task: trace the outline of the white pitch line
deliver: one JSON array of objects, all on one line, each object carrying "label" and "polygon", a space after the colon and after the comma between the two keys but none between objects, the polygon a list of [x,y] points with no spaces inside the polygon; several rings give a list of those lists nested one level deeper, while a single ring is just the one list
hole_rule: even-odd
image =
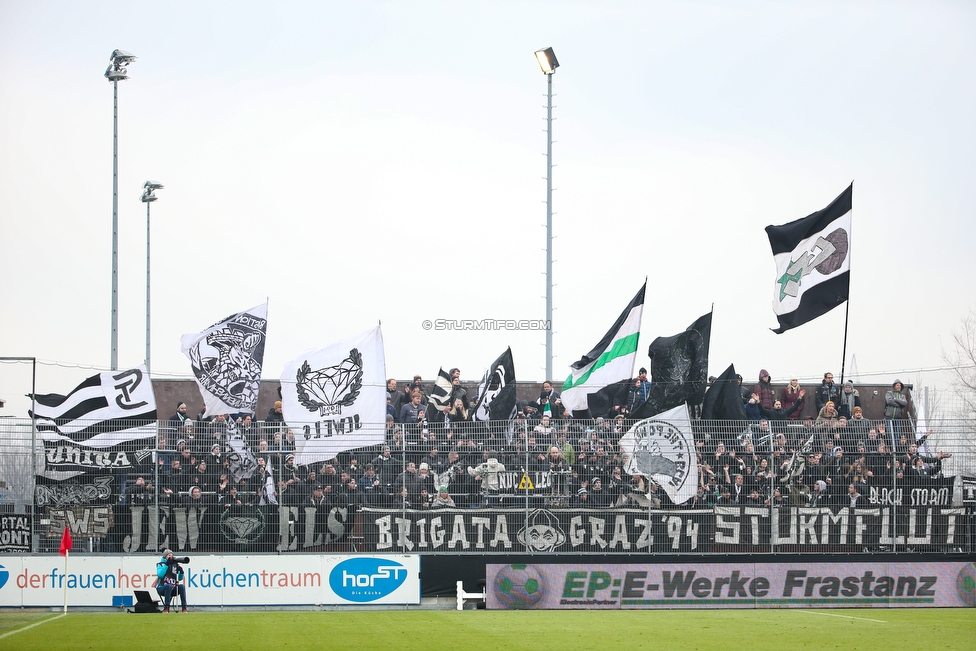
[{"label": "white pitch line", "polygon": [[801,610],[798,612],[803,612],[809,614],[838,617],[858,620],[875,622],[880,623],[888,623],[884,620],[879,620],[867,618],[850,616],[841,615],[829,613],[824,613],[805,610]]},{"label": "white pitch line", "polygon": [[8,637],[27,630],[40,625],[46,623],[54,621],[67,615],[62,613],[54,617],[36,622],[15,630],[0,635],[0,639]]}]

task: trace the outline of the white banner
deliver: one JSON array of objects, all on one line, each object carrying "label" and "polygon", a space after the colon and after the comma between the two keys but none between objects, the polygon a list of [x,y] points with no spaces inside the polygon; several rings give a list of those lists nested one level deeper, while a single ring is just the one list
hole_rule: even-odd
[{"label": "white banner", "polygon": [[[420,557],[416,555],[300,555],[289,556],[257,555],[191,556],[190,563],[185,564],[187,599],[190,607],[200,606],[391,604],[420,604]],[[149,590],[154,599],[160,598],[152,588],[158,555],[86,557],[69,557],[66,575],[64,558],[57,556],[4,556],[0,559],[0,607],[60,607],[67,587],[68,606],[112,606],[132,598],[134,590]]]},{"label": "white banner", "polygon": [[385,357],[381,330],[378,326],[369,331],[320,349],[307,352],[286,364],[281,379],[283,418],[295,433],[296,444],[295,463],[301,465],[334,458],[339,452],[383,443],[386,418],[386,396]]}]

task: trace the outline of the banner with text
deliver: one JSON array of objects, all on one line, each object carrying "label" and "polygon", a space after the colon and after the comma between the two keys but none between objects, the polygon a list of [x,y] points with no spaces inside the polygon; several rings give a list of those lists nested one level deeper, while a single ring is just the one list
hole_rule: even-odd
[{"label": "banner with text", "polygon": [[[187,593],[192,604],[201,606],[391,604],[420,604],[420,557],[408,555],[304,555],[297,556],[197,555],[185,565]],[[66,595],[68,606],[113,606],[113,598],[132,597],[132,590],[149,590],[155,578],[156,555],[131,556],[71,557],[66,575],[63,558],[54,556],[4,556],[0,576],[0,607],[60,607]]]},{"label": "banner with text", "polygon": [[396,551],[407,553],[432,551],[545,552],[591,552],[610,553],[633,552],[673,553],[795,551],[810,553],[846,551],[891,551],[893,547],[918,551],[961,551],[968,548],[967,521],[965,509],[911,508],[818,508],[772,509],[761,507],[717,507],[713,510],[557,509],[484,509],[388,510],[364,509],[361,515],[368,548],[377,552]]},{"label": "banner with text", "polygon": [[487,569],[487,608],[492,609],[616,609],[733,608],[976,607],[976,564],[963,562],[891,563],[865,561],[857,563],[754,563],[657,565],[627,564],[576,565],[570,564],[488,564]]}]

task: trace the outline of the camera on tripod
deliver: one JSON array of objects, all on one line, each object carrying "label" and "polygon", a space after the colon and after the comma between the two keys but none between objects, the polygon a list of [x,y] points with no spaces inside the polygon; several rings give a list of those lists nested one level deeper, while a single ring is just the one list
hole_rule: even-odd
[{"label": "camera on tripod", "polygon": [[176,556],[166,559],[166,564],[169,566],[174,566],[180,564],[188,564],[191,558],[187,557],[177,558]]}]

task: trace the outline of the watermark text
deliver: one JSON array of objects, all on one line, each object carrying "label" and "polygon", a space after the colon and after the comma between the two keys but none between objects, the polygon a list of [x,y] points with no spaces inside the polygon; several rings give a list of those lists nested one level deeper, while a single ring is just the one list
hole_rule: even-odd
[{"label": "watermark text", "polygon": [[426,330],[457,330],[462,331],[466,330],[483,331],[510,330],[524,330],[545,331],[551,329],[551,321],[536,319],[488,319],[445,319],[423,320],[422,327]]}]

